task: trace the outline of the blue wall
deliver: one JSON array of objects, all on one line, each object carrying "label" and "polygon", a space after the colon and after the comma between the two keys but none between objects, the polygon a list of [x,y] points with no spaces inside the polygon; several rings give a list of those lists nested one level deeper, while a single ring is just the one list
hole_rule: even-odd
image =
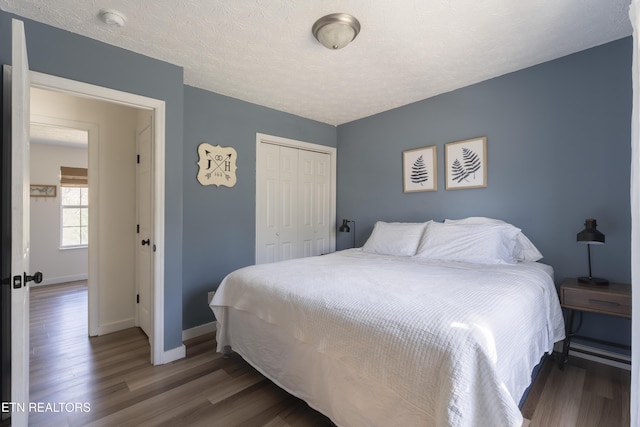
[{"label": "blue wall", "polygon": [[[182,68],[28,20],[24,18],[30,63],[33,70],[167,101],[166,169],[165,350],[181,345],[181,331],[213,320],[206,304],[206,292],[215,288],[228,271],[253,263],[255,231],[255,132],[338,147],[338,218],[356,219],[357,245],[364,243],[376,220],[417,221],[481,215],[504,219],[521,228],[545,256],[543,261],[555,267],[556,279],[586,274],[586,248],[574,241],[586,217],[595,217],[606,236],[606,245],[593,248],[594,275],[628,283],[630,279],[630,220],[629,197],[632,39],[627,38],[344,125],[334,127],[183,85]],[[444,143],[480,136],[488,138],[488,188],[444,191]],[[202,186],[196,180],[197,145],[202,142],[234,147],[238,152],[238,183],[234,188]],[[432,145],[438,146],[438,192],[402,193],[402,151]],[[630,328],[628,320],[585,315],[584,333],[629,342]],[[0,11],[0,63],[10,63],[10,14]],[[338,249],[351,246],[351,235],[338,232]]]},{"label": "blue wall", "polygon": [[[338,127],[338,219],[348,218],[357,220],[357,242],[360,246],[369,235],[376,220],[405,221],[486,216],[504,219],[521,228],[545,256],[543,262],[554,266],[557,284],[565,277],[585,276],[588,272],[586,247],[576,243],[576,234],[583,229],[584,220],[591,216],[597,219],[599,228],[606,236],[606,245],[592,248],[594,276],[630,283],[630,143],[632,38],[627,38],[350,123]],[[444,191],[444,143],[487,136],[488,188]],[[432,145],[437,145],[438,167],[438,192],[405,193],[402,186],[402,151]],[[583,334],[630,342],[630,321],[586,314]],[[350,237],[338,232],[338,248],[350,247]]]},{"label": "blue wall", "polygon": [[[184,313],[183,328],[187,329],[213,320],[213,315],[207,304],[207,292],[216,289],[224,276],[235,269],[255,263],[255,252],[256,132],[336,147],[337,131],[335,127],[195,88],[185,85],[184,106],[185,135],[184,140],[184,202],[183,295]],[[233,187],[202,186],[197,180],[197,147],[202,141],[213,145],[232,146],[237,152],[237,184]]]},{"label": "blue wall", "polygon": [[24,22],[30,70],[166,101],[166,145],[165,218],[166,222],[165,243],[165,350],[172,349],[182,345],[182,251],[183,237],[182,233],[183,121],[183,72],[182,68],[49,26],[0,11],[0,64],[11,64],[11,17],[19,18]]}]

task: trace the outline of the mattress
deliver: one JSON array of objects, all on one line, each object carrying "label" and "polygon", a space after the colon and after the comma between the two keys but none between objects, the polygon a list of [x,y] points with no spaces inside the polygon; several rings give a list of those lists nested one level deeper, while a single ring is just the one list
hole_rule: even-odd
[{"label": "mattress", "polygon": [[554,343],[564,338],[564,326],[550,267],[539,263],[522,263],[503,265],[486,265],[371,254],[355,249],[322,256],[247,267],[229,274],[222,282],[210,304],[218,322],[217,337],[219,352],[228,345],[274,382],[328,416],[338,425],[351,426],[423,425],[428,426],[521,426],[522,418],[517,403],[530,382],[532,369],[544,354],[552,351]]}]

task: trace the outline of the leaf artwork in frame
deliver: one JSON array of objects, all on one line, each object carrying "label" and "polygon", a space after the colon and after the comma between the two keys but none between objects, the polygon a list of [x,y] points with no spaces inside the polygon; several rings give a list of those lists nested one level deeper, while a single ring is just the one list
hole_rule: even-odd
[{"label": "leaf artwork in frame", "polygon": [[56,192],[57,186],[55,185],[31,184],[30,185],[30,197],[56,197]]},{"label": "leaf artwork in frame", "polygon": [[429,179],[429,174],[424,162],[423,155],[420,155],[416,161],[412,164],[412,170],[410,178],[412,183],[419,184],[421,185]]},{"label": "leaf artwork in frame", "polygon": [[437,160],[436,145],[427,147],[403,151],[403,192],[414,192],[437,191]]},{"label": "leaf artwork in frame", "polygon": [[445,186],[446,190],[476,188],[483,188],[487,186],[487,156],[486,147],[487,137],[472,139],[445,144]]}]

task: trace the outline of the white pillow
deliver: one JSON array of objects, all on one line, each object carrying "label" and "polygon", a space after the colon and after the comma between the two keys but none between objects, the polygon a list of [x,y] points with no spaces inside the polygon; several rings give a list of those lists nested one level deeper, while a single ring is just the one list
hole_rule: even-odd
[{"label": "white pillow", "polygon": [[460,261],[485,264],[510,264],[516,261],[513,256],[517,233],[521,230],[508,224],[487,224],[481,227],[471,224],[463,224],[441,223],[434,222],[429,225],[417,250],[416,257],[431,259]]},{"label": "white pillow", "polygon": [[[544,257],[531,241],[521,232],[516,235],[516,245],[514,251],[514,259],[522,261],[538,261]],[[497,219],[482,217],[470,217],[457,220],[445,219],[444,223],[459,224],[501,224],[512,225],[504,221]]]},{"label": "white pillow", "polygon": [[390,223],[379,221],[375,224],[371,235],[361,249],[365,252],[388,255],[403,256],[411,256],[415,255],[419,242],[428,223],[406,223],[394,222]]}]

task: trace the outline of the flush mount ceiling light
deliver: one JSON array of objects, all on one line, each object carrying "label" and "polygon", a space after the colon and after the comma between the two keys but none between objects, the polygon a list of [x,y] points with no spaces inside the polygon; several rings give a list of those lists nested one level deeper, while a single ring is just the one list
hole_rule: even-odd
[{"label": "flush mount ceiling light", "polygon": [[123,27],[126,22],[126,16],[122,13],[116,10],[112,9],[101,9],[99,13],[100,18],[108,25],[112,26]]},{"label": "flush mount ceiling light", "polygon": [[354,17],[348,14],[342,13],[334,13],[323,17],[317,20],[312,27],[312,32],[315,38],[323,45],[329,49],[341,49],[353,41],[360,31],[361,26],[358,20]]}]

